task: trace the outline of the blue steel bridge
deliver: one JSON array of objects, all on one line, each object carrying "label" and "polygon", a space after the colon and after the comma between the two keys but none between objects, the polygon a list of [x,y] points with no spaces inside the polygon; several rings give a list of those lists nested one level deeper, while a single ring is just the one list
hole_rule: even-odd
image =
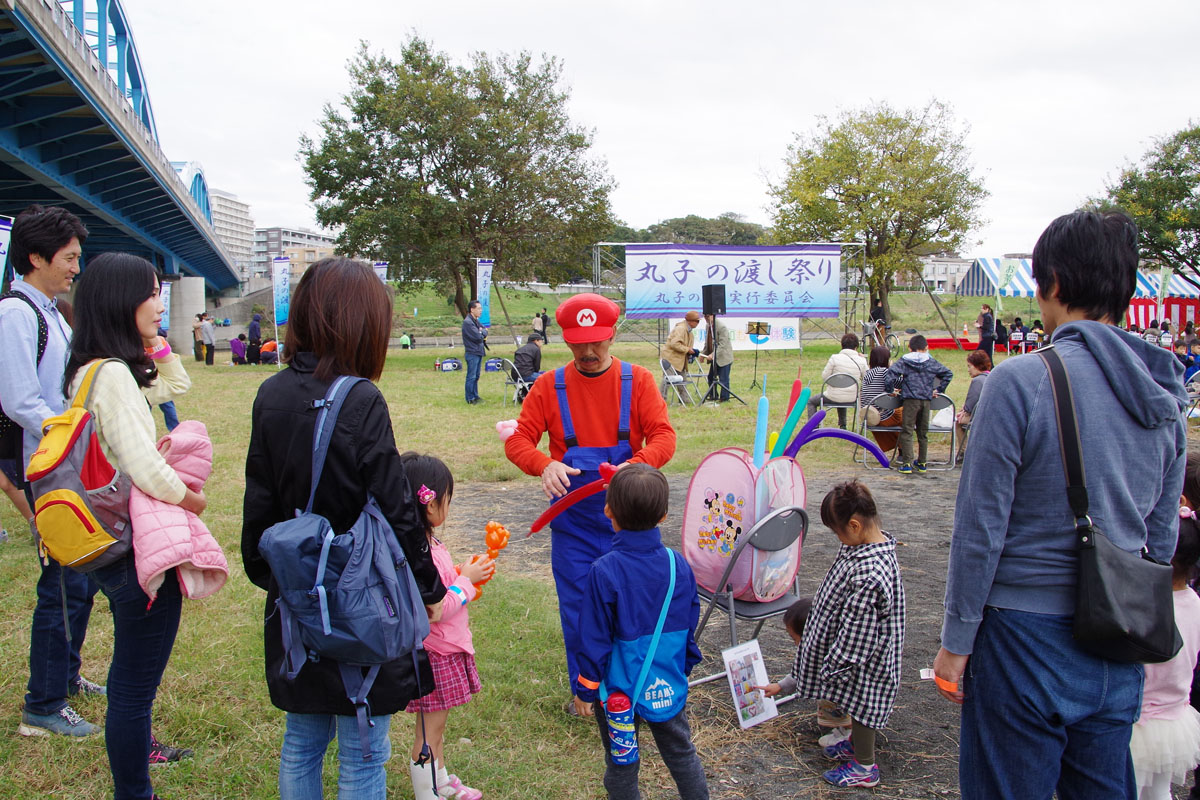
[{"label": "blue steel bridge", "polygon": [[88,254],[118,249],[145,256],[166,273],[202,277],[211,291],[236,285],[239,278],[232,260],[214,234],[203,172],[194,172],[186,185],[159,146],[150,94],[130,26],[119,0],[0,0],[0,214],[13,217],[32,202],[64,206],[81,218],[90,232],[84,251],[84,269]]}]

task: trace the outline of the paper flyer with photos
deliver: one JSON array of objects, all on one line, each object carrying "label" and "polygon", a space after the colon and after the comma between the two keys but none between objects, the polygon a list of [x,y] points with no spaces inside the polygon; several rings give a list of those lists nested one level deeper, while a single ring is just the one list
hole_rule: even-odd
[{"label": "paper flyer with photos", "polygon": [[778,716],[776,701],[754,687],[770,684],[757,639],[722,651],[722,659],[726,669],[735,708],[741,728],[746,729]]}]

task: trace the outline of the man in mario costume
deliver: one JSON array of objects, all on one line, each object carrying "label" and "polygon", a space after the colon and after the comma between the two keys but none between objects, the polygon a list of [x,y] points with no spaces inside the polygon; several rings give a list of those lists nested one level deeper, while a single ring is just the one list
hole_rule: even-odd
[{"label": "man in mario costume", "polygon": [[[506,457],[525,473],[540,477],[543,489],[552,504],[572,491],[600,478],[599,465],[638,462],[661,468],[674,454],[677,438],[653,375],[646,368],[621,361],[610,354],[619,312],[617,304],[599,294],[578,294],[558,306],[556,320],[573,357],[572,363],[541,375],[535,382],[523,404],[516,431],[505,442]],[[579,648],[578,624],[588,572],[595,560],[611,550],[613,531],[603,512],[607,493],[601,492],[570,506],[551,521],[552,560],[572,694],[566,710],[573,715],[592,716],[592,708],[578,699],[579,675],[575,655]],[[543,433],[549,434],[549,456],[537,449]]]}]

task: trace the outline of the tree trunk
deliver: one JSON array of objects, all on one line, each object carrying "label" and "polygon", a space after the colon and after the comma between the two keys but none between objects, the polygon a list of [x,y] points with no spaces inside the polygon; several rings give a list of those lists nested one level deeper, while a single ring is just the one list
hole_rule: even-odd
[{"label": "tree trunk", "polygon": [[460,271],[455,268],[453,275],[455,287],[454,304],[460,316],[465,319],[468,313],[467,303],[464,297],[462,275]]}]

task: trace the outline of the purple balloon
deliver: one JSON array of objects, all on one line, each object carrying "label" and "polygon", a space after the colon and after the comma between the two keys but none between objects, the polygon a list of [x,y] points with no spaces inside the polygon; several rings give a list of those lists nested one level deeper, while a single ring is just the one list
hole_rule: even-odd
[{"label": "purple balloon", "polygon": [[875,457],[883,467],[890,468],[890,462],[886,456],[875,443],[856,433],[839,429],[830,429],[813,432],[803,444],[821,438],[838,438],[852,443],[862,447]]},{"label": "purple balloon", "polygon": [[784,451],[783,455],[787,457],[794,458],[795,456],[814,430],[822,423],[827,413],[826,409],[821,409],[815,413],[795,435],[792,441]]}]

